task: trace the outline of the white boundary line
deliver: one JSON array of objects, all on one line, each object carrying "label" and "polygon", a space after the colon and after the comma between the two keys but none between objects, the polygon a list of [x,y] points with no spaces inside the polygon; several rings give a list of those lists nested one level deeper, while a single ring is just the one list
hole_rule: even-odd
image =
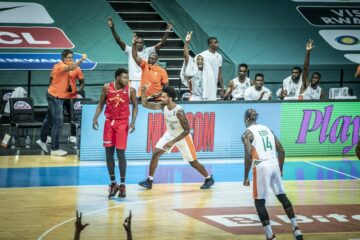
[{"label": "white boundary line", "polygon": [[307,161],[303,161],[305,162],[312,165],[328,170],[338,173],[342,175],[350,177],[355,179],[360,180],[360,178],[344,173],[330,168],[314,163]]}]

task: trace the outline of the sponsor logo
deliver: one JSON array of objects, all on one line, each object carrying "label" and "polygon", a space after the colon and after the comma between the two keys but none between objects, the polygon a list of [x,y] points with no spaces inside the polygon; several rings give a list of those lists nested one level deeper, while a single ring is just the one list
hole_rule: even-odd
[{"label": "sponsor logo", "polygon": [[[198,112],[194,113],[188,112],[186,114],[187,121],[188,120],[196,152],[213,152],[214,150],[215,116],[215,112]],[[147,146],[146,151],[148,153],[154,149],[156,144],[166,131],[166,122],[164,117],[162,113],[149,113],[148,116]],[[178,152],[178,150],[175,146],[171,152]]]},{"label": "sponsor logo", "polygon": [[338,50],[347,51],[359,51],[360,49],[360,30],[320,30],[319,33],[328,44],[334,48]]},{"label": "sponsor logo", "polygon": [[74,48],[74,45],[65,34],[61,29],[54,27],[20,27],[0,26],[0,48],[17,48],[15,49],[24,48],[28,48],[55,49]]},{"label": "sponsor logo", "polygon": [[[0,53],[0,70],[51,70],[56,63],[62,61],[60,53]],[[80,66],[82,70],[92,70],[96,67],[97,63],[92,61],[88,57]],[[77,60],[81,58],[81,54],[75,53],[74,55],[74,59]]]},{"label": "sponsor logo", "polygon": [[360,54],[347,54],[343,55],[346,56],[344,57],[355,63],[360,64]]},{"label": "sponsor logo", "polygon": [[54,23],[54,21],[43,6],[37,3],[25,2],[0,2],[0,23],[19,23],[42,24],[50,24]]},{"label": "sponsor logo", "polygon": [[[360,228],[360,205],[352,204],[348,205],[298,205],[295,207],[297,220],[303,232],[309,233],[332,232],[338,232],[340,228],[342,232],[357,232]],[[255,207],[240,207],[236,208],[203,208],[181,209],[174,209],[183,214],[199,220],[206,223],[233,234],[263,234],[263,230],[261,222],[256,213]],[[275,233],[291,233],[289,225],[291,224],[289,219],[281,206],[269,206],[267,208],[271,217],[271,223]]]},{"label": "sponsor logo", "polygon": [[311,24],[317,26],[349,26],[358,27],[360,24],[360,7],[354,7],[348,6],[344,7],[334,6],[298,6],[297,9],[302,16]]},{"label": "sponsor logo", "polygon": [[16,103],[15,101],[14,108],[15,110],[26,109],[32,109],[30,104],[26,103],[28,102],[21,101],[17,101]]},{"label": "sponsor logo", "polygon": [[[324,108],[324,113],[318,110],[309,109],[309,110],[303,109],[303,117],[300,128],[298,137],[296,143],[299,144],[305,144],[308,134],[317,130],[320,130],[318,139],[320,144],[324,143],[328,139],[330,143],[336,143],[339,139],[341,143],[345,143],[350,137],[352,141],[351,142],[351,146],[344,147],[342,153],[344,154],[348,153],[357,144],[359,139],[360,121],[360,115],[350,116],[345,113],[336,118],[335,122],[329,122],[332,117],[334,105],[330,105]],[[310,124],[310,120],[312,120],[312,124]],[[330,129],[330,132],[327,131]]]}]

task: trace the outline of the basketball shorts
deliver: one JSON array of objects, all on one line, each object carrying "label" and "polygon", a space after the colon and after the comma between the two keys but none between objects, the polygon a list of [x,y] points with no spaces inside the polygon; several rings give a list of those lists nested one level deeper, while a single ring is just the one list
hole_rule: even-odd
[{"label": "basketball shorts", "polygon": [[278,159],[274,158],[275,159],[263,160],[264,161],[254,160],[253,163],[253,199],[266,199],[268,193],[271,189],[275,195],[281,194],[285,193],[280,170],[278,162]]},{"label": "basketball shorts", "polygon": [[113,120],[107,119],[105,121],[104,127],[103,142],[103,146],[106,147],[110,147],[114,146],[118,149],[126,149],[129,128],[128,119],[117,119]]},{"label": "basketball shorts", "polygon": [[[186,137],[179,141],[174,144],[173,147],[167,151],[165,152],[167,153],[171,152],[172,148],[174,147],[176,146],[181,153],[184,160],[190,162],[191,162],[197,159],[197,157],[195,147],[190,133]],[[172,136],[167,130],[164,135],[160,138],[155,147],[161,149],[166,150],[162,147],[169,142],[175,138],[175,136]]]}]

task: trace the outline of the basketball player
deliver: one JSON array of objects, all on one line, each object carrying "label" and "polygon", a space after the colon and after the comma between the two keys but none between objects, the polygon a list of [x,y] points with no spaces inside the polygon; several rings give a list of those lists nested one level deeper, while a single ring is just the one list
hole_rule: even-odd
[{"label": "basketball player", "polygon": [[189,162],[191,166],[197,170],[201,175],[205,177],[205,181],[201,188],[202,189],[208,189],[215,183],[212,175],[210,176],[205,168],[198,160],[192,138],[190,132],[190,128],[184,111],[181,106],[172,101],[176,98],[176,92],[174,88],[166,86],[162,89],[161,100],[160,102],[148,102],[146,94],[147,86],[145,85],[141,88],[142,94],[142,105],[147,108],[155,110],[162,110],[166,121],[166,126],[167,130],[155,146],[150,164],[149,175],[147,179],[139,183],[139,185],[150,190],[152,188],[153,180],[155,172],[160,156],[171,151],[174,146],[178,148],[182,155],[183,159]]},{"label": "basketball player", "polygon": [[[106,118],[104,126],[103,144],[105,148],[107,166],[111,182],[109,186],[109,198],[114,197],[118,191],[120,191],[118,197],[124,198],[126,195],[125,181],[127,162],[126,163],[125,152],[128,134],[135,130],[135,122],[138,110],[136,95],[136,90],[129,85],[128,73],[126,69],[120,68],[115,71],[115,81],[104,85],[98,106],[97,107],[93,120],[93,127],[96,131],[98,128],[98,118],[103,109],[105,102],[106,102],[105,116]],[[115,166],[114,153],[115,147],[119,162],[119,166],[121,181],[120,185],[117,184],[115,177]],[[129,105],[130,100],[132,104],[132,118],[129,129],[129,114],[130,116]]]},{"label": "basketball player", "polygon": [[251,186],[248,177],[251,166],[253,164],[253,196],[256,209],[265,231],[266,239],[276,239],[271,227],[268,213],[265,204],[265,200],[270,189],[272,190],[282,205],[291,222],[293,234],[296,240],[302,240],[303,236],[300,229],[297,225],[297,222],[292,205],[286,195],[282,181],[282,175],[285,153],[283,148],[278,139],[268,127],[256,123],[258,113],[253,109],[248,109],[245,113],[244,120],[247,128],[242,137],[245,149],[245,173],[243,185],[246,186]]}]

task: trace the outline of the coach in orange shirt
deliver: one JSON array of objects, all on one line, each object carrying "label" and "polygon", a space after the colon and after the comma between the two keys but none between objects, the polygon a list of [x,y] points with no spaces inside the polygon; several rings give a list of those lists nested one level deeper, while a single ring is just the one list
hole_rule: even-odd
[{"label": "coach in orange shirt", "polygon": [[157,65],[158,57],[157,53],[152,53],[149,55],[148,62],[139,57],[136,48],[137,37],[134,33],[132,42],[133,42],[132,50],[132,54],[135,61],[141,68],[142,70],[140,86],[138,95],[141,95],[141,90],[142,86],[146,85],[147,87],[146,96],[151,99],[159,100],[162,92],[162,88],[168,85],[168,75],[165,69]]},{"label": "coach in orange shirt", "polygon": [[83,74],[79,67],[79,66],[86,58],[86,54],[82,55],[81,59],[75,62],[73,60],[73,52],[70,50],[65,50],[61,52],[62,61],[54,65],[50,78],[50,84],[46,95],[48,103],[48,109],[47,114],[44,120],[40,135],[40,139],[36,142],[44,151],[48,153],[48,149],[46,145],[46,140],[48,131],[51,125],[52,126],[51,135],[51,155],[63,156],[67,154],[67,152],[59,148],[59,140],[63,123],[63,104],[66,99],[75,98],[77,94],[76,83],[77,78],[81,82],[80,89],[84,87],[83,78]]}]

